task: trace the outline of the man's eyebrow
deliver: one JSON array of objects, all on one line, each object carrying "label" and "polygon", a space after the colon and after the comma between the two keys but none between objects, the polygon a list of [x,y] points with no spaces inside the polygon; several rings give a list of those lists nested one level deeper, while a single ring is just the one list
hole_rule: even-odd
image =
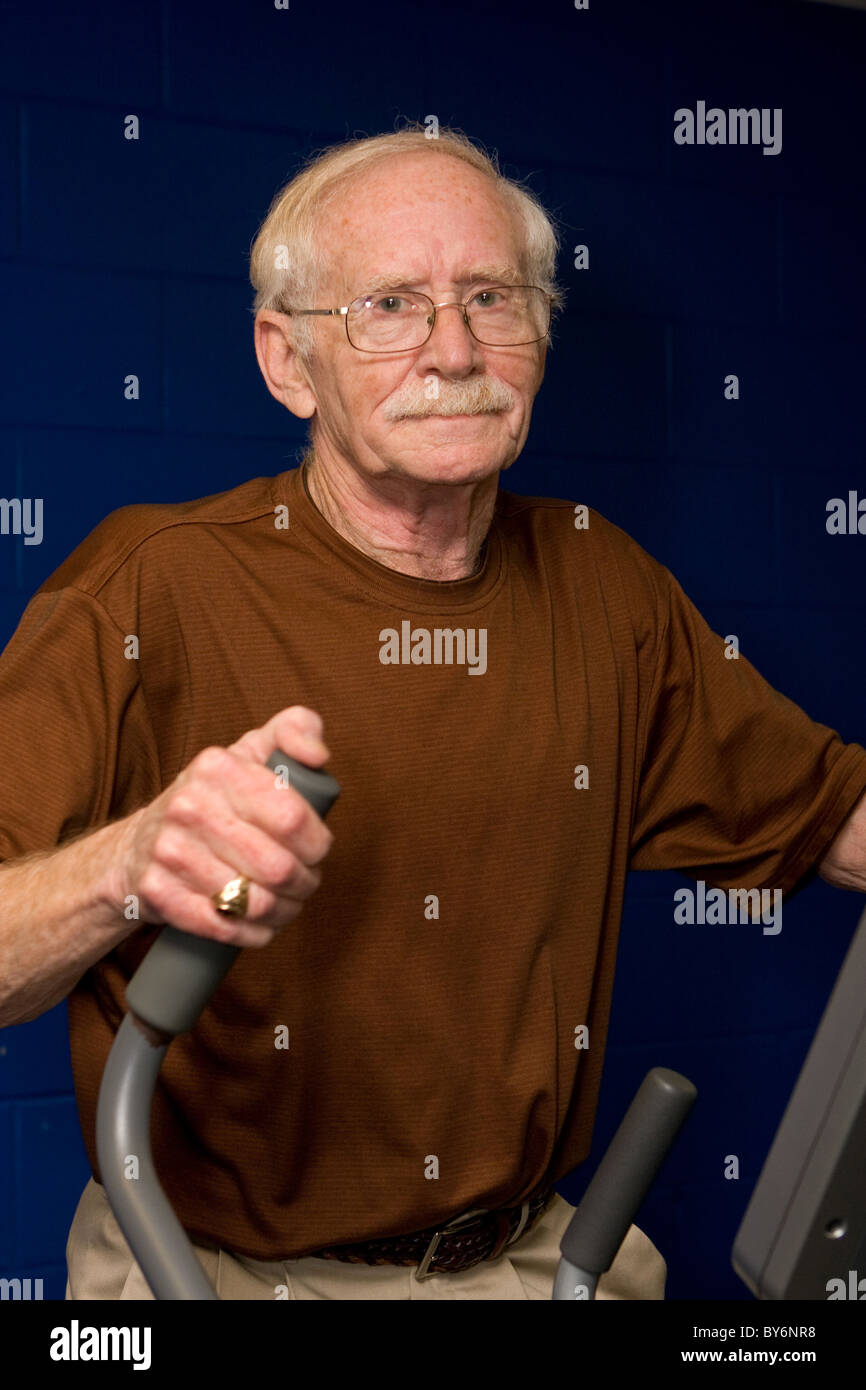
[{"label": "man's eyebrow", "polygon": [[[523,284],[522,274],[510,264],[484,264],[467,268],[461,277],[454,282],[459,288],[482,281],[503,284]],[[409,275],[392,272],[371,276],[365,283],[364,294],[380,292],[386,290],[418,288],[422,282],[414,279]]]}]

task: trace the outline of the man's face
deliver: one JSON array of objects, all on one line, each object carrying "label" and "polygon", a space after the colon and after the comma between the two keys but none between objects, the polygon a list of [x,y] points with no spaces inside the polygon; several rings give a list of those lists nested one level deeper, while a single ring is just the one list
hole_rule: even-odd
[{"label": "man's face", "polygon": [[[458,308],[440,308],[432,335],[423,346],[392,353],[360,352],[348,341],[343,320],[314,318],[315,358],[303,367],[316,402],[312,436],[316,449],[342,457],[368,475],[397,474],[422,481],[475,482],[510,466],[523,448],[530,421],[532,402],[544,375],[545,342],[509,347],[481,345],[470,333]],[[329,275],[312,308],[342,305],[368,292],[377,277],[393,275],[400,288],[422,291],[436,303],[462,301],[498,280],[496,270],[509,269],[524,283],[521,232],[487,177],[457,159],[410,154],[392,158],[353,180],[320,221],[317,235],[329,250]],[[483,413],[467,414],[473,405]]]}]

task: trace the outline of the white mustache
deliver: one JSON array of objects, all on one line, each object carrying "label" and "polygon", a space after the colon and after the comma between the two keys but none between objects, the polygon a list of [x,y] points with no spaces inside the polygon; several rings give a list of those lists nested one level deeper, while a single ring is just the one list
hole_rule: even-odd
[{"label": "white mustache", "polygon": [[514,406],[513,394],[502,382],[484,375],[461,382],[440,382],[438,397],[427,398],[424,383],[411,383],[389,401],[383,412],[386,419],[392,421],[407,418],[460,414],[473,415],[483,413],[509,410]]}]

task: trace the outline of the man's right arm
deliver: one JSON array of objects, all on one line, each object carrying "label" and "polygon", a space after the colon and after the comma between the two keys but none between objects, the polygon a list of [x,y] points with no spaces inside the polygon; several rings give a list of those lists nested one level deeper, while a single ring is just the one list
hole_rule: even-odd
[{"label": "man's right arm", "polygon": [[[85,832],[57,848],[28,854],[0,865],[0,1028],[32,1020],[64,999],[87,969],[143,924],[164,923],[231,945],[262,947],[298,915],[321,881],[320,864],[335,839],[303,795],[264,765],[275,748],[310,766],[319,767],[331,756],[321,737],[321,716],[303,706],[291,706],[226,748],[214,746],[203,749],[158,798],[125,818]],[[227,921],[214,907],[212,894],[240,873],[251,879],[250,900],[244,918]],[[129,921],[123,913],[130,894],[136,898],[136,917]]]},{"label": "man's right arm", "polygon": [[58,848],[30,853],[0,865],[0,1028],[31,1021],[64,999],[88,968],[138,928],[142,923],[124,918],[124,902],[120,894],[117,870],[121,845],[133,816],[79,835]]}]

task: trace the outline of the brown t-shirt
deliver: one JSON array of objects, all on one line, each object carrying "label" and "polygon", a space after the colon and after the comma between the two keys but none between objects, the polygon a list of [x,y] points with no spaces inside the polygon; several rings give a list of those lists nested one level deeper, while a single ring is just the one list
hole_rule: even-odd
[{"label": "brown t-shirt", "polygon": [[[519,1202],[546,1174],[558,1181],[588,1154],[604,1053],[626,869],[681,869],[713,886],[793,890],[814,867],[866,787],[866,750],[811,720],[714,635],[668,570],[594,509],[583,527],[573,501],[500,493],[480,571],[462,581],[425,581],[391,570],[349,545],[315,509],[300,467],[186,504],[131,504],[109,514],[35,593],[0,661],[0,855],[8,859],[129,813],[161,792],[205,745],[226,745],[296,702],[320,712],[341,794],[327,821],[335,837],[317,893],[267,948],[244,950],[193,1030],[169,1046],[154,1101],[153,1149],[160,1176],[184,1226],[201,1240],[262,1259],[299,1256],[325,1246],[419,1230],[466,1209]],[[83,976],[68,998],[72,1064],[84,1140],[96,1179],[95,1112],[101,1074],[124,1009],[124,986],[161,928],[142,927]]]}]

